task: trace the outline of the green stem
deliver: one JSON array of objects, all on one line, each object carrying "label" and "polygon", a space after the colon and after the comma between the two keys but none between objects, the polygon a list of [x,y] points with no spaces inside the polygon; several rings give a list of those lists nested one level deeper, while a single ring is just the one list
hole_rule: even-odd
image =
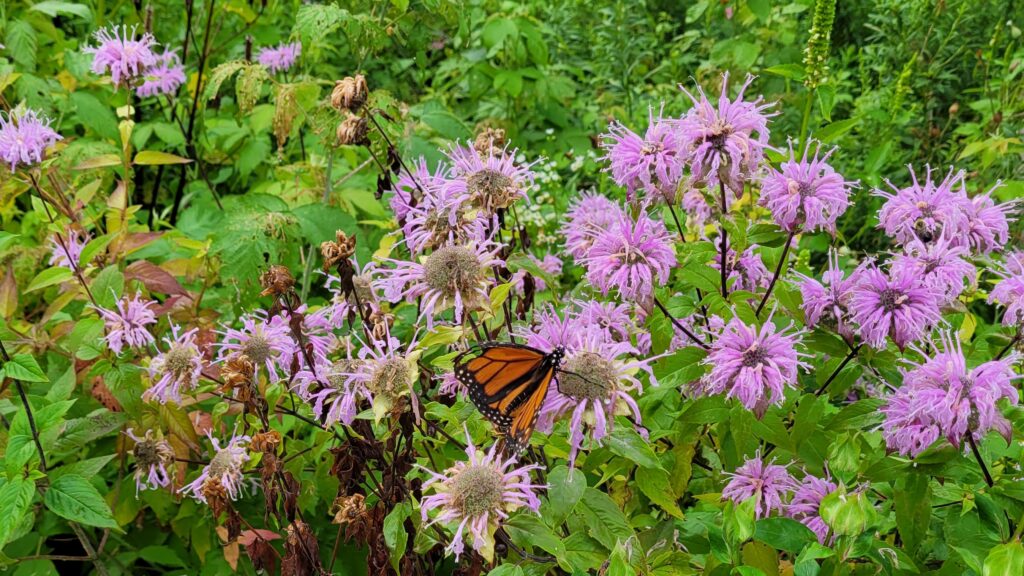
[{"label": "green stem", "polygon": [[815,89],[809,88],[807,92],[807,96],[805,102],[801,124],[800,135],[800,141],[802,145],[806,142],[810,118],[813,108],[813,104],[815,92]]}]

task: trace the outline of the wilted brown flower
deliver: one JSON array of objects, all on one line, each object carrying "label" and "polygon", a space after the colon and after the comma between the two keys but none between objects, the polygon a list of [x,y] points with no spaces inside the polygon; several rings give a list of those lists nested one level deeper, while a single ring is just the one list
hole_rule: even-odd
[{"label": "wilted brown flower", "polygon": [[268,431],[254,434],[250,443],[251,448],[255,451],[260,452],[273,452],[276,447],[281,441],[281,434],[275,430],[270,430]]},{"label": "wilted brown flower", "polygon": [[368,96],[368,87],[364,76],[358,74],[353,77],[347,77],[341,80],[337,81],[331,95],[331,102],[332,106],[340,111],[347,110],[352,112],[356,112],[366,103]]},{"label": "wilted brown flower", "polygon": [[357,520],[366,512],[365,500],[365,496],[359,493],[348,496],[341,496],[335,499],[332,505],[332,509],[335,515],[332,522],[335,524],[347,524]]},{"label": "wilted brown flower", "polygon": [[279,265],[272,265],[269,269],[261,274],[259,279],[262,289],[261,296],[265,296],[269,295],[280,296],[290,292],[294,286],[295,281],[290,271],[287,267]]},{"label": "wilted brown flower", "polygon": [[326,241],[321,244],[321,251],[324,262],[323,266],[325,271],[335,268],[342,262],[350,258],[355,253],[356,241],[356,236],[349,237],[343,231],[339,230],[336,233],[336,242]]},{"label": "wilted brown flower", "polygon": [[338,126],[336,136],[339,145],[363,145],[368,143],[368,123],[366,118],[350,113]]},{"label": "wilted brown flower", "polygon": [[228,508],[230,499],[224,486],[219,477],[210,476],[204,483],[201,489],[202,494],[214,515],[215,518]]},{"label": "wilted brown flower", "polygon": [[315,575],[323,573],[324,571],[319,559],[319,548],[318,543],[312,531],[306,523],[301,520],[297,520],[287,527],[287,536],[285,544],[285,552],[282,562],[282,574],[298,576]]},{"label": "wilted brown flower", "polygon": [[386,340],[390,331],[394,324],[394,315],[385,313],[380,310],[375,310],[370,313],[369,319],[371,326],[371,335],[374,339],[382,341]]},{"label": "wilted brown flower", "polygon": [[236,354],[229,357],[225,363],[221,373],[224,384],[224,392],[229,392],[233,390],[248,390],[251,386],[255,371],[255,365],[247,355],[243,354]]},{"label": "wilted brown flower", "polygon": [[481,155],[486,156],[494,152],[502,151],[507,143],[505,130],[500,128],[484,127],[477,135],[474,142],[474,147]]}]

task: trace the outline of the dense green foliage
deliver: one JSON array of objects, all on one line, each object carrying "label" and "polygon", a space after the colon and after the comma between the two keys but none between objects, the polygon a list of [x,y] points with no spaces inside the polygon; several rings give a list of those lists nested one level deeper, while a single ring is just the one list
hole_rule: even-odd
[{"label": "dense green foliage", "polygon": [[[489,288],[489,303],[476,317],[485,326],[526,328],[541,306],[594,296],[581,263],[571,264],[558,232],[571,201],[587,190],[619,200],[627,195],[607,176],[599,141],[614,119],[642,134],[652,114],[679,117],[693,105],[678,86],[716,96],[722,73],[757,76],[748,93],[776,103],[768,161],[776,164],[812,137],[839,149],[829,162],[848,180],[860,181],[834,237],[824,232],[801,234],[789,258],[794,270],[812,276],[824,268],[830,246],[855,263],[896,249],[878,229],[876,188],[910,183],[906,166],[966,169],[970,194],[988,191],[1000,202],[1024,197],[1024,8],[1019,1],[895,0],[506,1],[90,0],[82,2],[10,0],[0,6],[0,105],[6,111],[37,110],[63,138],[38,166],[0,171],[0,340],[4,348],[0,409],[0,565],[13,574],[253,574],[255,555],[269,573],[401,573],[674,575],[1024,574],[1023,410],[1001,405],[1014,430],[1011,443],[991,433],[972,455],[941,441],[915,458],[890,453],[880,433],[882,399],[862,394],[866,382],[900,385],[899,359],[917,356],[896,348],[858,352],[822,328],[803,335],[810,368],[763,419],[720,395],[697,399],[679,392],[706,372],[705,351],[694,345],[667,352],[674,328],[657,310],[639,322],[651,335],[658,384],[637,395],[646,438],[623,417],[601,446],[589,445],[573,471],[566,423],[535,437],[527,461],[544,463],[540,515],[518,511],[506,523],[508,541],[493,562],[468,548],[458,561],[445,553],[453,527],[420,520],[425,468],[439,472],[464,459],[464,424],[478,447],[490,448],[494,432],[467,398],[442,398],[436,383],[466,341],[476,341],[468,325],[428,330],[416,302],[386,306],[399,341],[418,340],[417,417],[375,414],[367,402],[354,426],[324,426],[292,388],[302,354],[287,377],[256,379],[256,401],[236,401],[210,346],[254,310],[295,311],[259,280],[272,264],[287,267],[295,278],[294,299],[312,312],[331,304],[320,247],[342,231],[356,240],[354,261],[411,260],[385,193],[399,176],[388,169],[424,156],[432,167],[453,144],[469,142],[485,129],[501,129],[536,174],[536,185],[504,232],[526,236],[506,259],[508,272],[528,272],[548,283],[526,302],[509,277]],[[196,330],[207,361],[198,387],[181,402],[145,402],[152,352],[112,353],[97,307],[109,308],[137,292],[158,303],[153,335],[171,337],[170,324]],[[269,434],[280,442],[250,453],[246,483],[254,486],[224,514],[172,489],[135,491],[136,458],[127,430],[158,430],[174,449],[175,490],[193,481],[212,456],[207,431],[223,443],[234,433]],[[830,473],[843,487],[829,499],[830,546],[790,517],[754,518],[753,508],[720,498],[730,472],[766,449],[794,472]],[[93,31],[119,24],[137,25],[182,58],[187,80],[176,95],[141,98],[90,70]],[[742,296],[719,297],[716,271],[707,265],[716,246],[691,225],[671,281],[656,291],[677,318],[706,312],[764,322]],[[1021,336],[1000,325],[1001,309],[987,300],[995,277],[988,275],[942,312],[973,366],[992,359]],[[786,235],[753,202],[742,202],[728,226],[738,250],[756,243],[769,271],[782,259]],[[347,116],[330,104],[335,81],[358,74],[369,84],[367,142],[338,145],[337,127]],[[52,236],[71,230],[90,234],[77,270],[51,264]],[[276,75],[253,60],[260,47],[300,40],[298,64]],[[803,323],[799,290],[781,280],[770,303],[779,318]],[[353,314],[339,337],[359,351],[368,321]],[[366,495],[361,522],[337,521],[352,494]],[[556,254],[567,262],[561,274],[541,270],[527,255]],[[982,277],[999,253],[974,261]],[[1020,246],[1020,223],[1012,223],[1010,248]],[[294,559],[296,548],[319,560]]]}]

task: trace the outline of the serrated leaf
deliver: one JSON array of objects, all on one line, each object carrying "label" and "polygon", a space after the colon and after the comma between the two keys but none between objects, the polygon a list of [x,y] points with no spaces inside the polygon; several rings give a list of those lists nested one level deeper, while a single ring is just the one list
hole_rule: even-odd
[{"label": "serrated leaf", "polygon": [[661,469],[661,465],[649,442],[645,441],[632,427],[616,426],[604,441],[606,446],[614,453],[627,459],[644,468]]},{"label": "serrated leaf", "polygon": [[10,56],[22,68],[30,72],[35,71],[37,56],[38,39],[36,31],[29,22],[22,20],[13,20],[6,23],[5,47],[4,53]]},{"label": "serrated leaf", "polygon": [[51,17],[55,17],[59,15],[73,15],[90,21],[92,17],[91,11],[87,5],[59,0],[44,0],[31,6],[30,10],[41,12]]},{"label": "serrated leaf", "polygon": [[790,518],[780,517],[771,517],[758,520],[755,526],[754,538],[778,550],[795,553],[799,553],[807,544],[817,541],[815,534],[803,524]]},{"label": "serrated leaf", "polygon": [[683,512],[679,507],[672,489],[668,474],[665,470],[645,468],[637,470],[635,476],[637,485],[644,494],[655,504],[676,518],[683,519]]},{"label": "serrated leaf", "polygon": [[35,482],[24,478],[19,475],[15,475],[11,479],[0,485],[0,519],[4,519],[0,523],[0,549],[1,551],[17,526],[18,522],[28,510],[32,500],[35,489]]},{"label": "serrated leaf", "polygon": [[68,474],[53,481],[45,493],[44,502],[47,508],[62,518],[83,524],[96,527],[118,529],[118,525],[114,519],[110,507],[92,484],[82,476],[75,474]]},{"label": "serrated leaf", "polygon": [[204,98],[207,100],[213,99],[218,93],[223,82],[247,66],[246,62],[241,60],[237,60],[224,63],[219,65],[210,73],[210,77],[204,91]]},{"label": "serrated leaf", "polygon": [[392,568],[399,573],[399,564],[406,551],[408,540],[408,533],[403,524],[410,514],[410,507],[404,503],[396,507],[384,518],[383,532],[385,543],[390,553],[389,557]]},{"label": "serrated leaf", "polygon": [[593,488],[586,488],[577,510],[584,518],[591,530],[591,535],[609,550],[613,550],[617,543],[629,540],[635,534],[626,517],[618,506],[608,495],[601,491]]},{"label": "serrated leaf", "polygon": [[20,380],[24,382],[49,382],[48,378],[42,370],[33,356],[28,354],[15,354],[10,361],[3,363],[3,373],[8,377]]},{"label": "serrated leaf", "polygon": [[54,267],[42,270],[29,284],[25,291],[26,293],[45,288],[54,285],[62,283],[71,279],[73,275],[70,269],[59,267]]}]

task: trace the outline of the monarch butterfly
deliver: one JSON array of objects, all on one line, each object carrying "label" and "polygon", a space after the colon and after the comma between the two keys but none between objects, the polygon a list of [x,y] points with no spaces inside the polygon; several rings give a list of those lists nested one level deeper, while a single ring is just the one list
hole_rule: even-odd
[{"label": "monarch butterfly", "polygon": [[527,446],[551,382],[561,363],[565,353],[563,348],[559,347],[549,353],[527,346],[512,343],[486,342],[458,355],[455,360],[455,376],[468,389],[470,398],[485,417],[496,425],[514,453]]}]

